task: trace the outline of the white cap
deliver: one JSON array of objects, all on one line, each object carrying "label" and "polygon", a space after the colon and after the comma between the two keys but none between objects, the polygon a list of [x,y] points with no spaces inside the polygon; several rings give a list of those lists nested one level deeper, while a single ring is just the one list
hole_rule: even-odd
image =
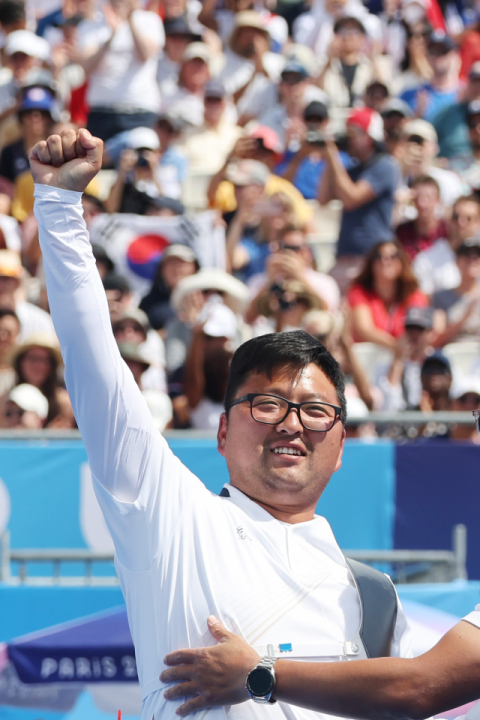
[{"label": "white cap", "polygon": [[35,412],[42,421],[47,417],[49,408],[48,401],[41,391],[34,386],[29,384],[23,383],[13,388],[7,397],[26,412]]},{"label": "white cap", "polygon": [[420,118],[419,118],[408,121],[403,128],[402,134],[405,137],[416,135],[428,141],[436,143],[439,140],[434,126],[430,123]]},{"label": "white cap", "polygon": [[193,42],[188,45],[185,50],[182,57],[182,63],[186,62],[193,59],[201,59],[210,67],[212,60],[212,54],[209,47],[206,43],[202,42]]},{"label": "white cap", "polygon": [[474,393],[480,396],[480,376],[471,375],[469,376],[457,377],[452,384],[452,387],[450,393],[452,399],[458,399],[468,393]]},{"label": "white cap", "polygon": [[205,309],[207,318],[202,331],[207,335],[213,337],[224,337],[232,340],[236,338],[237,334],[237,323],[235,315],[232,310],[222,303],[219,297],[219,302],[207,302]]},{"label": "white cap", "polygon": [[50,57],[50,45],[45,39],[38,36],[34,33],[28,30],[18,30],[9,34],[6,39],[4,47],[5,54],[9,56],[17,52],[21,52],[25,54],[39,59],[43,61],[48,61]]},{"label": "white cap", "polygon": [[160,147],[160,142],[157,134],[153,129],[145,127],[138,127],[131,130],[128,135],[126,143],[127,147],[133,150],[141,149],[144,148],[152,150],[158,150]]}]

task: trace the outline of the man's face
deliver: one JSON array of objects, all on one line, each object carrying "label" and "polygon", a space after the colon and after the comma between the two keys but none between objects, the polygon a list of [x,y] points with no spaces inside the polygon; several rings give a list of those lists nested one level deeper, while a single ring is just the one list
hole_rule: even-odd
[{"label": "man's face", "polygon": [[383,116],[385,138],[392,140],[399,140],[402,134],[403,128],[406,122],[406,117],[398,112],[391,112]]},{"label": "man's face", "polygon": [[461,252],[457,254],[457,263],[462,279],[469,280],[478,279],[480,276],[480,248],[476,247],[472,247],[467,249],[462,249]]},{"label": "man's face", "polygon": [[353,157],[362,158],[365,153],[373,150],[373,141],[367,133],[359,127],[350,124],[347,128],[347,137],[348,151]]},{"label": "man's face", "polygon": [[15,52],[7,58],[7,63],[10,68],[15,79],[20,80],[24,78],[25,76],[31,69],[39,64],[38,60],[35,58],[22,52]]},{"label": "man's face", "polygon": [[284,235],[282,239],[279,243],[278,250],[279,252],[286,251],[293,252],[307,264],[311,261],[311,256],[309,248],[306,242],[304,233],[300,230],[292,230]]},{"label": "man's face", "polygon": [[[345,435],[343,426],[338,419],[329,432],[323,433],[305,430],[299,420],[297,412],[292,410],[282,423],[275,426],[259,423],[252,418],[249,403],[245,402],[231,408],[228,419],[222,413],[218,435],[218,450],[227,461],[231,484],[271,512],[275,517],[294,514],[303,514],[302,519],[311,519],[318,501],[332,474],[340,469]],[[252,374],[235,394],[237,398],[249,393],[265,393],[278,395],[296,403],[314,399],[336,405],[340,405],[335,388],[320,368],[311,364],[297,372],[291,368],[275,373],[270,380],[265,374]],[[299,454],[279,454],[279,448],[289,448],[297,450]]]},{"label": "man's face", "polygon": [[249,59],[253,56],[260,47],[265,53],[268,49],[268,42],[263,32],[257,28],[245,26],[245,27],[240,28],[237,34],[236,47],[238,54]]},{"label": "man's face", "polygon": [[298,102],[302,100],[304,94],[308,84],[308,80],[300,73],[294,72],[284,72],[281,77],[279,88],[281,96],[284,102]]},{"label": "man's face", "polygon": [[434,217],[436,208],[439,202],[439,193],[435,186],[428,184],[420,184],[415,186],[414,193],[414,203],[417,210],[418,216],[421,219],[430,219]]},{"label": "man's face", "polygon": [[440,43],[433,43],[428,46],[427,51],[427,57],[432,68],[435,74],[447,74],[451,69],[452,65],[456,58],[457,54]]},{"label": "man's face", "polygon": [[180,62],[187,47],[192,41],[192,35],[174,34],[172,35],[167,35],[165,39],[165,53],[172,62]]},{"label": "man's face", "polygon": [[206,97],[204,101],[204,122],[210,125],[215,126],[219,123],[222,117],[225,107],[225,100],[213,97]]},{"label": "man's face", "polygon": [[19,280],[13,277],[0,275],[0,307],[11,309],[15,309],[15,292],[19,286]]},{"label": "man's face", "polygon": [[448,395],[452,380],[451,374],[447,367],[441,362],[432,360],[422,369],[421,378],[422,388],[433,397]]},{"label": "man's face", "polygon": [[476,202],[468,201],[463,201],[456,204],[453,211],[450,225],[452,238],[456,241],[460,242],[477,234],[480,230],[480,207]]},{"label": "man's face", "polygon": [[339,57],[342,59],[351,54],[360,52],[364,43],[365,37],[357,25],[352,23],[353,24],[346,24],[342,27],[340,29],[336,36],[339,40]]}]

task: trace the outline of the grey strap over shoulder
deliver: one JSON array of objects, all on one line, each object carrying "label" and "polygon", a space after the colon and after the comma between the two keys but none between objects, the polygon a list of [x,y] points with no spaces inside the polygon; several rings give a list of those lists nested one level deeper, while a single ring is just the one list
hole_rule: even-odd
[{"label": "grey strap over shoulder", "polygon": [[346,557],[348,566],[353,575],[360,598],[362,609],[362,625],[359,633],[364,645],[368,658],[386,657],[390,656],[397,614],[398,604],[396,592],[392,581],[383,573],[365,564]]}]

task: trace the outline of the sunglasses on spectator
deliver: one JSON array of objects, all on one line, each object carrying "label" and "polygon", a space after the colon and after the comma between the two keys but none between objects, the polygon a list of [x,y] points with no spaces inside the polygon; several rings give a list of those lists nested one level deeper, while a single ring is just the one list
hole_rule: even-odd
[{"label": "sunglasses on spectator", "polygon": [[480,248],[462,248],[458,250],[457,255],[459,257],[464,257],[470,259],[479,259],[480,257]]},{"label": "sunglasses on spectator", "polygon": [[299,252],[303,250],[303,246],[294,246],[286,244],[282,244],[279,249],[282,250],[289,250],[295,252]]},{"label": "sunglasses on spectator", "polygon": [[435,57],[441,57],[446,55],[451,52],[450,48],[443,45],[432,45],[428,47],[428,54],[429,54]]},{"label": "sunglasses on spectator", "polygon": [[458,402],[462,404],[470,404],[479,405],[480,403],[480,397],[477,393],[473,392],[468,392],[458,398]]},{"label": "sunglasses on spectator", "polygon": [[423,145],[425,141],[425,138],[424,138],[419,135],[410,135],[408,138],[408,142],[420,145]]},{"label": "sunglasses on spectator", "polygon": [[225,292],[221,290],[213,289],[204,289],[200,292],[206,297],[207,297],[212,294],[218,295],[222,298],[225,294]]},{"label": "sunglasses on spectator", "polygon": [[469,129],[474,129],[480,125],[480,114],[475,115],[475,116],[468,118],[467,123]]},{"label": "sunglasses on spectator", "polygon": [[23,417],[25,411],[24,409],[17,406],[16,408],[12,408],[5,411],[5,416],[6,418],[17,417]]},{"label": "sunglasses on spectator", "polygon": [[386,261],[400,259],[400,255],[398,252],[392,253],[383,253],[377,252],[379,253],[375,253],[374,258],[373,256],[374,261]]}]

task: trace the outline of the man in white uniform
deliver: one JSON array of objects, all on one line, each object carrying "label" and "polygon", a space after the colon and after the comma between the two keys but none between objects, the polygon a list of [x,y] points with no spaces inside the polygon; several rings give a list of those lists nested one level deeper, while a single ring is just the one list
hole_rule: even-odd
[{"label": "man in white uniform", "polygon": [[[65,359],[67,387],[87,451],[97,495],[115,543],[117,572],[125,595],[143,695],[143,720],[172,717],[182,702],[168,702],[164,696],[166,684],[159,679],[167,653],[179,647],[199,647],[212,642],[206,619],[214,613],[230,630],[238,633],[262,655],[279,654],[281,643],[290,646],[290,658],[339,661],[366,657],[359,634],[361,619],[359,596],[345,561],[326,519],[313,515],[318,499],[341,462],[344,440],[345,402],[341,370],[325,348],[305,333],[270,335],[246,343],[235,353],[218,434],[218,449],[227,460],[231,481],[216,497],[174,456],[156,429],[133,376],[121,359],[111,329],[108,308],[82,216],[81,193],[101,166],[101,142],[85,131],[66,130],[36,145],[30,155],[35,191],[37,217],[51,311]],[[211,720],[267,717],[271,720],[317,720],[325,716],[279,702],[267,708],[249,701],[246,705],[211,710]],[[410,635],[403,612],[399,606],[390,654],[403,657],[410,655]]]}]

